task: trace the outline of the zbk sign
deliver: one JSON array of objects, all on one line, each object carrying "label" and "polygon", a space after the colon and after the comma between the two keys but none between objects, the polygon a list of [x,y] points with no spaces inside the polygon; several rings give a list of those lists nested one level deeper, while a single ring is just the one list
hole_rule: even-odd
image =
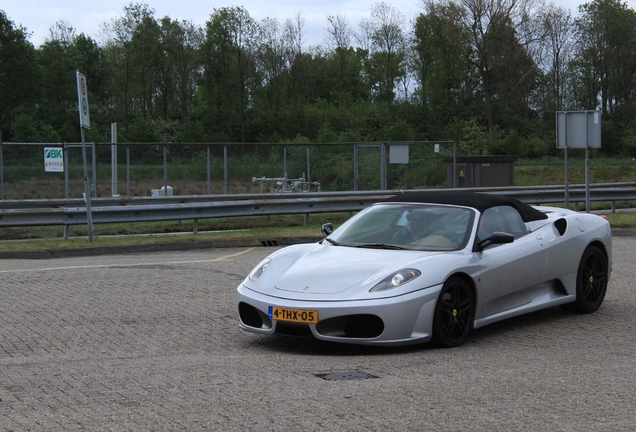
[{"label": "zbk sign", "polygon": [[64,172],[64,165],[63,148],[54,148],[44,147],[44,164],[46,172]]}]

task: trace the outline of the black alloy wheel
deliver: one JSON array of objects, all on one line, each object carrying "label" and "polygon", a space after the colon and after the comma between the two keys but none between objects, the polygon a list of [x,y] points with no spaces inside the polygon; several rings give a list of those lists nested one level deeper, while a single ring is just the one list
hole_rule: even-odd
[{"label": "black alloy wheel", "polygon": [[596,246],[590,246],[585,250],[578,268],[576,286],[576,299],[573,303],[569,303],[561,306],[564,310],[581,313],[591,313],[596,311],[601,305],[604,299],[606,292],[608,280],[608,265],[604,253]]},{"label": "black alloy wheel", "polygon": [[442,289],[435,308],[433,326],[433,341],[438,345],[442,347],[455,347],[461,345],[468,337],[473,327],[474,315],[474,295],[467,282],[463,279],[459,277],[452,277],[447,280]]}]

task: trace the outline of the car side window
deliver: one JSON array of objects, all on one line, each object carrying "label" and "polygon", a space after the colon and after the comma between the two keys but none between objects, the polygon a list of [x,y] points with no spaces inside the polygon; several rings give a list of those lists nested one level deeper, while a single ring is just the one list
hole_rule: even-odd
[{"label": "car side window", "polygon": [[495,232],[503,232],[511,234],[516,238],[520,237],[528,232],[527,226],[526,226],[517,210],[509,206],[497,206],[488,209],[481,215],[477,234],[480,240],[486,239]]}]

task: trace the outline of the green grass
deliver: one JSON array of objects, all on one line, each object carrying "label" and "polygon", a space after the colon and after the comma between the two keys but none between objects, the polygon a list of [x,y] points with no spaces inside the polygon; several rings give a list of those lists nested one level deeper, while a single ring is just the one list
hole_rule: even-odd
[{"label": "green grass", "polygon": [[608,217],[611,227],[617,229],[636,229],[636,212],[619,212],[615,213],[605,212],[603,214]]},{"label": "green grass", "polygon": [[[105,226],[95,226],[93,243],[86,238],[86,227],[75,227],[72,233],[73,237],[63,240],[63,227],[53,227],[45,231],[15,228],[0,230],[0,235],[6,235],[6,231],[14,231],[15,237],[31,238],[26,240],[0,241],[0,252],[47,250],[155,244],[179,242],[214,241],[228,241],[238,239],[252,239],[293,236],[294,237],[322,235],[320,229],[323,223],[332,222],[336,228],[349,217],[349,213],[337,213],[333,214],[310,215],[309,223],[304,226],[304,216],[273,216],[269,218],[265,216],[240,218],[228,218],[199,222],[199,234],[192,234],[193,221],[184,221],[180,223],[168,223],[128,224],[116,224]],[[636,212],[620,212],[612,213],[608,210],[604,212],[613,228],[628,229],[636,229]],[[162,235],[162,233],[179,233],[184,233],[180,235]],[[49,238],[33,238],[48,234]]]},{"label": "green grass", "polygon": [[[177,241],[184,242],[206,240],[227,240],[237,238],[247,238],[320,235],[320,228],[323,223],[330,222],[337,226],[349,217],[348,213],[310,215],[308,225],[304,225],[304,215],[258,216],[252,217],[200,220],[198,228],[199,234],[185,234],[177,236],[166,236],[160,234],[173,233],[193,233],[193,221],[167,222],[158,222],[138,224],[114,224],[94,226],[94,242],[88,242],[86,226],[71,226],[69,239],[63,239],[63,227],[33,227],[0,229],[0,251],[19,251],[141,244],[152,244]],[[537,160],[520,160],[515,166],[515,185],[564,184],[563,158],[552,158]],[[597,158],[590,161],[591,182],[613,182],[636,181],[636,163],[630,159],[611,159]],[[607,215],[613,228],[629,229],[636,228],[636,212],[619,212],[612,214],[610,210],[611,202],[592,202],[592,210],[601,211]],[[585,161],[580,158],[570,158],[569,167],[570,184],[585,183]],[[636,208],[636,202],[616,202],[616,209]],[[579,210],[583,207],[583,203],[579,203]],[[558,202],[555,206],[564,206]],[[147,184],[143,189],[149,189]]]},{"label": "green grass", "polygon": [[[33,227],[0,229],[0,252],[82,248],[83,247],[105,247],[152,244],[174,242],[223,241],[235,239],[254,239],[271,237],[302,236],[320,236],[322,223],[330,222],[337,226],[349,217],[349,213],[310,215],[308,224],[304,226],[304,215],[261,216],[238,218],[224,218],[199,221],[198,234],[193,234],[193,221],[171,222],[157,222],[138,224],[114,224],[94,226],[94,239],[92,243],[87,239],[87,226],[73,226],[68,239],[63,239],[63,227]],[[180,235],[165,235],[165,234],[180,233]]]}]

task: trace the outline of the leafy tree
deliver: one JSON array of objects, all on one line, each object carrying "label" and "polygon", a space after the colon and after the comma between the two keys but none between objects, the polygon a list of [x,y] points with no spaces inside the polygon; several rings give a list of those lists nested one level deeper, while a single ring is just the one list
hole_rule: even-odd
[{"label": "leafy tree", "polygon": [[207,114],[210,127],[219,124],[223,126],[222,132],[229,138],[245,142],[246,134],[248,105],[258,80],[256,74],[255,64],[258,30],[258,25],[243,7],[226,7],[215,10],[206,24],[206,37],[202,47],[204,71],[201,81],[207,104]]},{"label": "leafy tree", "polygon": [[[532,0],[461,0],[457,3],[463,8],[460,14],[460,23],[469,35],[473,53],[471,59],[480,76],[485,106],[486,119],[489,131],[494,132],[497,122],[495,111],[495,99],[497,98],[496,79],[510,79],[510,86],[515,86],[514,82],[519,76],[510,77],[501,74],[497,75],[492,62],[501,57],[499,64],[508,61],[506,57],[510,52],[514,58],[509,59],[514,63],[519,59],[519,50],[528,49],[532,44],[537,36],[534,32],[535,26],[531,24],[537,11],[532,8]],[[517,39],[517,43],[513,43],[508,29],[513,29],[513,37]],[[448,8],[451,4],[451,0],[444,0]]]},{"label": "leafy tree", "polygon": [[414,65],[419,83],[416,94],[422,109],[422,133],[433,139],[439,137],[446,124],[453,118],[480,115],[483,111],[484,104],[479,100],[480,92],[477,70],[471,61],[472,52],[470,42],[470,35],[461,24],[463,10],[456,4],[439,4],[427,3],[427,14],[420,14],[415,21],[414,40],[415,51]]},{"label": "leafy tree", "polygon": [[151,117],[154,113],[156,97],[166,87],[162,85],[162,80],[166,80],[165,53],[161,45],[161,30],[158,22],[154,17],[154,10],[144,3],[131,4],[124,8],[125,16],[113,19],[110,23],[105,23],[102,28],[102,33],[105,40],[104,52],[110,79],[111,94],[114,98],[110,106],[115,106],[116,110],[113,114],[113,121],[123,121],[126,127],[136,116]]},{"label": "leafy tree", "polygon": [[[621,109],[622,105],[632,105],[631,100],[634,95],[634,87],[636,83],[636,12],[617,0],[595,0],[580,6],[581,16],[575,20],[577,38],[579,46],[578,57],[581,61],[590,65],[591,77],[593,81],[585,84],[592,87],[598,86],[599,104],[604,113],[609,114]],[[633,108],[626,106],[625,113],[627,118],[633,118]]]},{"label": "leafy tree", "polygon": [[0,96],[0,133],[3,133],[2,139],[6,141],[11,139],[12,122],[19,108],[31,108],[37,99],[40,88],[38,84],[40,70],[35,60],[35,50],[32,44],[27,40],[29,36],[26,29],[20,26],[16,27],[13,22],[9,20],[4,11],[0,10]]},{"label": "leafy tree", "polygon": [[203,30],[190,21],[178,21],[165,17],[161,21],[162,44],[167,56],[166,61],[166,72],[162,81],[162,92],[164,105],[161,110],[164,116],[174,116],[180,118],[183,123],[187,120],[190,107],[193,105],[196,86],[201,74],[201,62],[200,47],[204,39]]},{"label": "leafy tree", "polygon": [[38,103],[37,118],[41,121],[50,124],[60,135],[66,141],[78,141],[79,133],[77,107],[78,101],[76,83],[76,71],[79,66],[79,59],[73,46],[76,36],[75,29],[64,21],[58,21],[50,30],[50,37],[40,47],[37,51],[37,58],[42,70],[41,80],[40,84],[42,89],[41,97]]},{"label": "leafy tree", "polygon": [[405,19],[400,11],[386,3],[381,2],[375,4],[371,10],[371,16],[368,22],[373,50],[370,54],[370,60],[375,70],[377,98],[390,105],[394,102],[396,80],[404,75],[405,47],[405,37],[402,29]]},{"label": "leafy tree", "polygon": [[491,25],[484,38],[485,45],[498,48],[494,50],[489,50],[486,59],[488,66],[488,80],[490,84],[492,109],[497,121],[498,127],[502,129],[516,128],[524,134],[530,132],[532,128],[530,124],[534,114],[531,105],[531,96],[537,86],[538,69],[526,49],[520,44],[510,18],[502,15],[492,17]]},{"label": "leafy tree", "polygon": [[338,106],[341,106],[343,93],[345,84],[345,76],[347,68],[347,62],[348,58],[347,51],[349,47],[350,39],[350,34],[346,20],[343,15],[332,15],[327,17],[329,24],[327,30],[337,63],[338,90],[338,95],[337,100]]},{"label": "leafy tree", "polygon": [[[636,106],[634,100],[636,93],[636,12],[617,0],[594,0],[580,6],[580,15],[575,21],[577,39],[578,43],[576,61],[572,64],[577,71],[578,85],[585,90],[579,92],[581,108],[594,109],[598,107],[603,111],[605,120],[615,123],[618,128],[625,130],[636,114]],[[610,153],[614,151],[613,145],[617,140],[611,140],[603,149]]]}]

